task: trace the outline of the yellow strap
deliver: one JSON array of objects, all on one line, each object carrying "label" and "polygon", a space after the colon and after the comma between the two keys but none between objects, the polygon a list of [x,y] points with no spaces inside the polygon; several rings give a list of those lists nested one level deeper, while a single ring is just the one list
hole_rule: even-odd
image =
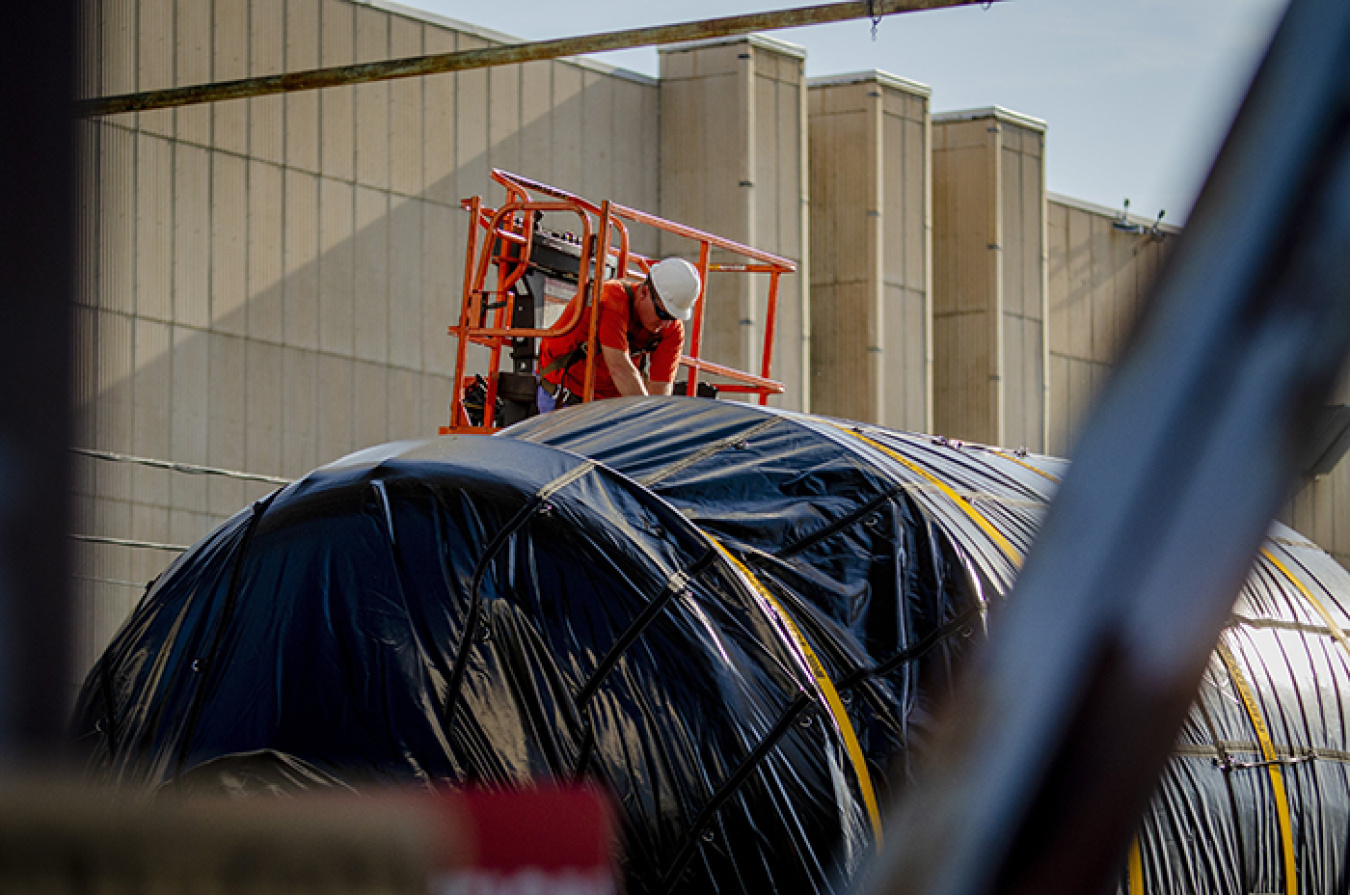
[{"label": "yellow strap", "polygon": [[804,656],[812,674],[843,736],[848,754],[857,776],[878,849],[884,844],[879,809],[865,758],[855,731],[834,685],[814,651],[791,617],[751,571],[715,539],[710,537],[715,547],[744,577],[773,610],[788,630]]},{"label": "yellow strap", "polygon": [[1053,474],[1045,471],[1015,456],[995,448],[989,448],[990,452],[995,454],[1053,482],[1057,484],[1061,481],[1059,478]]},{"label": "yellow strap", "polygon": [[1280,561],[1272,554],[1268,548],[1262,547],[1261,552],[1262,556],[1286,577],[1308,601],[1327,626],[1333,636],[1346,652],[1350,656],[1350,641],[1322,604],[1300,580]]},{"label": "yellow strap", "polygon": [[1298,879],[1289,803],[1277,755],[1254,694],[1227,646],[1220,641],[1216,651],[1228,669],[1248,714],[1258,739],[1263,759],[1269,774],[1282,842],[1287,895],[1297,895]]},{"label": "yellow strap", "polygon": [[1129,888],[1129,895],[1145,895],[1141,848],[1138,836],[1132,839],[1129,851],[1128,862]]},{"label": "yellow strap", "polygon": [[886,446],[848,427],[834,423],[829,423],[834,427],[859,439],[881,451],[903,466],[926,480],[963,510],[996,544],[1015,567],[1020,568],[1024,559],[1021,554],[989,521],[974,505],[946,484],[918,465]]}]

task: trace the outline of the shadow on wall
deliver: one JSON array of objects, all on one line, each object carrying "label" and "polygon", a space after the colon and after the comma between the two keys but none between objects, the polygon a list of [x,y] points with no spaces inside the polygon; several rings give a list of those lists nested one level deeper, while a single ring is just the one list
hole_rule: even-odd
[{"label": "shadow on wall", "polygon": [[[640,207],[656,205],[655,148],[638,158],[652,170],[617,174],[612,148],[587,157],[599,138],[573,123],[619,118],[611,78],[572,65],[521,67],[556,81],[571,96],[556,105],[512,110],[520,126],[489,142],[486,126],[458,120],[446,172],[413,195],[371,184],[253,158],[156,133],[149,114],[82,124],[81,286],[75,309],[77,445],[99,450],[292,478],[363,446],[434,433],[447,419],[455,345],[445,330],[458,316],[468,218],[457,199],[477,193],[496,203],[504,194],[488,177],[492,166],[505,167],[594,196],[621,188],[619,199]],[[193,543],[239,509],[272,489],[267,484],[177,472],[77,456],[75,532],[168,545]],[[81,622],[76,667],[81,675],[137,600],[144,585],[176,554],[169,550],[85,542],[77,550],[77,580]]]}]

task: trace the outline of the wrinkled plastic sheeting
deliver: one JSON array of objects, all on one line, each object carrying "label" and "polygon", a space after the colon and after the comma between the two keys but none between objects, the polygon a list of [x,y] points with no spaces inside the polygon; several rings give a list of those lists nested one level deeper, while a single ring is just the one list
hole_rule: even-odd
[{"label": "wrinkled plastic sheeting", "polygon": [[[1008,591],[1067,464],[1062,460],[730,402],[628,399],[591,404],[528,420],[502,433],[506,437],[552,445],[595,459],[640,482],[731,550],[781,595],[844,696],[879,786],[902,786],[914,755],[922,751],[930,707],[948,691],[955,667],[974,641],[986,635],[986,615]],[[1120,877],[1122,893],[1332,892],[1346,879],[1350,835],[1350,749],[1345,701],[1350,692],[1350,575],[1321,549],[1276,523],[1247,581]]]},{"label": "wrinkled plastic sheeting", "polygon": [[519,440],[465,437],[374,448],[325,467],[238,514],[180,558],[158,579],[92,671],[81,693],[74,722],[95,770],[126,787],[269,792],[393,784],[517,786],[544,780],[588,778],[612,793],[621,819],[627,891],[830,891],[852,876],[873,845],[858,763],[850,758],[847,734],[780,610],[706,535],[649,490],[576,454]]}]

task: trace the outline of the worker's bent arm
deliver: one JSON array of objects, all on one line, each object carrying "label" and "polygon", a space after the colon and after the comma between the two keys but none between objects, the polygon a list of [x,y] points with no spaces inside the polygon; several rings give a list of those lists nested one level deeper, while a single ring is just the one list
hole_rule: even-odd
[{"label": "worker's bent arm", "polygon": [[641,375],[626,351],[602,345],[602,355],[617,391],[623,396],[644,395],[648,394]]},{"label": "worker's bent arm", "polygon": [[673,391],[673,382],[654,382],[646,378],[644,373],[644,380],[646,383],[647,393],[651,395],[671,395]]}]

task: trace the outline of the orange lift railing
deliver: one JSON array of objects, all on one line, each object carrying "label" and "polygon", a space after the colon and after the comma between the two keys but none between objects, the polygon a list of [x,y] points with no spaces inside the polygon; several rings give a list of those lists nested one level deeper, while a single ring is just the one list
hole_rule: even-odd
[{"label": "orange lift railing", "polygon": [[[597,304],[604,281],[616,277],[645,277],[655,260],[630,249],[629,224],[642,224],[689,240],[697,245],[702,290],[696,302],[681,366],[688,371],[683,393],[694,395],[726,392],[758,395],[759,404],[786,389],[770,377],[780,276],[797,271],[793,261],[608,200],[596,205],[580,196],[495,168],[491,176],[507,190],[506,200],[499,208],[486,207],[478,195],[461,203],[471,213],[459,323],[448,330],[457,341],[455,375],[449,425],[440,428],[441,434],[489,433],[533,413],[538,339],[569,334],[584,315],[561,313],[571,303]],[[702,358],[704,319],[710,273],[766,274],[769,278],[761,368],[757,374]],[[582,401],[594,399],[598,314],[590,314]],[[545,214],[576,216],[580,234],[542,227]],[[486,349],[486,372],[469,372],[471,344]],[[712,262],[713,249],[744,261],[737,263]],[[510,348],[510,370],[503,369],[503,350]],[[716,386],[700,381],[701,376],[717,377]]]}]

